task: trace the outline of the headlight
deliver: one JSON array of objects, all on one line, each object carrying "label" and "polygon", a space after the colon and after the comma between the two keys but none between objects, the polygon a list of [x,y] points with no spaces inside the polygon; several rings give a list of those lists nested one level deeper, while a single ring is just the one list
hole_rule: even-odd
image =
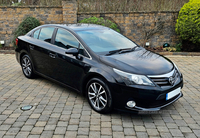
[{"label": "headlight", "polygon": [[122,77],[122,78],[126,85],[135,85],[133,84],[146,85],[155,86],[146,76],[142,75],[138,75],[124,72],[117,69],[113,68],[114,72],[115,72]]},{"label": "headlight", "polygon": [[179,74],[182,75],[179,69],[175,63],[173,61],[173,63],[175,67],[178,71]]}]

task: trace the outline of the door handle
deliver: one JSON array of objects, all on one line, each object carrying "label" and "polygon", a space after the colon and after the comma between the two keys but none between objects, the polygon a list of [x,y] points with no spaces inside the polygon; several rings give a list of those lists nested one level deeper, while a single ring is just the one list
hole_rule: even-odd
[{"label": "door handle", "polygon": [[32,51],[34,48],[34,46],[30,45],[29,46]]},{"label": "door handle", "polygon": [[52,58],[56,58],[56,54],[50,53],[49,52],[49,56]]}]

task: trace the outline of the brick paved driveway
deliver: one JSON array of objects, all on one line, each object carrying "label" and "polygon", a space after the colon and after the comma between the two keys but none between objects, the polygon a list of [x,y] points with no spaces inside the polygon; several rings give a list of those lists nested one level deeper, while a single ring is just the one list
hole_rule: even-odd
[{"label": "brick paved driveway", "polygon": [[[104,138],[111,137],[117,138],[130,137],[130,138],[137,137],[186,137],[191,138],[196,137],[200,137],[200,57],[186,57],[174,56],[168,57],[175,62],[179,67],[184,76],[184,87],[182,90],[184,96],[172,105],[169,106],[158,113],[139,115],[119,112],[115,111],[111,114],[105,115],[101,115],[91,110],[85,98],[74,91],[54,83],[48,80],[39,77],[33,80],[25,78],[18,63],[17,62],[14,55],[6,55],[0,54],[0,137],[7,138],[14,137],[21,138],[25,137],[32,138],[36,138],[40,137],[49,138],[51,137],[56,138],[65,137],[69,138],[78,137],[91,137],[96,138],[100,137]],[[21,111],[20,108],[25,105],[33,105],[34,109],[27,111]]]}]

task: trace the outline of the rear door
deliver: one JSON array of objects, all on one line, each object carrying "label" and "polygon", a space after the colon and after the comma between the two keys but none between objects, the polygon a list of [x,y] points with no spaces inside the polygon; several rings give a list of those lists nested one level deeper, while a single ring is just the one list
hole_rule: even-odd
[{"label": "rear door", "polygon": [[51,51],[53,51],[54,47],[51,43],[53,34],[55,28],[53,27],[46,27],[39,29],[34,32],[33,34],[33,38],[30,44],[29,44],[31,56],[33,61],[35,70],[38,72],[43,74],[47,76],[50,76],[52,72],[51,71],[51,65],[50,61],[51,57]]}]

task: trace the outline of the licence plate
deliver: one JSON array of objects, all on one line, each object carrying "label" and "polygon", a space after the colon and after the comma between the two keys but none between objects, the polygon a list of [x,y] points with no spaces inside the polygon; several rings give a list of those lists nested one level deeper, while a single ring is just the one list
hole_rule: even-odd
[{"label": "licence plate", "polygon": [[181,87],[180,89],[180,87],[166,94],[166,100],[168,100],[179,94],[180,94]]}]

